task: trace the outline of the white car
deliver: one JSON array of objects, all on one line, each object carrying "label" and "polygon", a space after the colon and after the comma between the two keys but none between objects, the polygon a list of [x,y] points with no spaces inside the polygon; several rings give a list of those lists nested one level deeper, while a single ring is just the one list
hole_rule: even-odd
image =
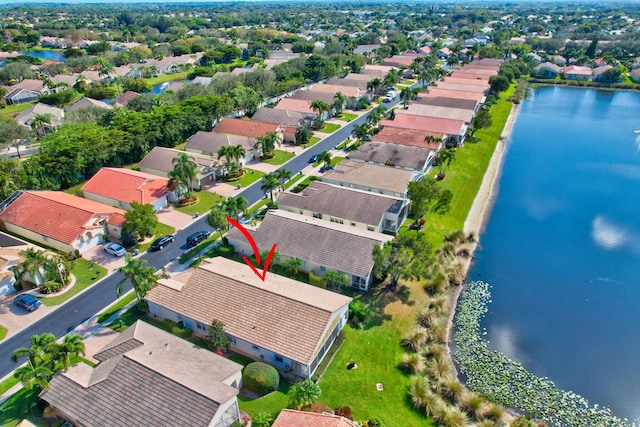
[{"label": "white car", "polygon": [[114,242],[110,242],[110,243],[105,244],[103,248],[106,252],[115,256],[121,256],[125,255],[126,251],[124,247],[119,244]]}]

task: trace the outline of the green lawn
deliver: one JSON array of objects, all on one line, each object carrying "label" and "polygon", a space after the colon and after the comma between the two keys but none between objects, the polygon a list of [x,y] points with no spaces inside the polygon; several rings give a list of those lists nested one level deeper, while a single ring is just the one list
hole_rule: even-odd
[{"label": "green lawn", "polygon": [[10,376],[5,380],[0,383],[0,395],[4,394],[14,386],[19,383],[18,379],[12,376]]},{"label": "green lawn", "polygon": [[121,309],[136,299],[136,296],[134,292],[131,292],[119,299],[117,303],[108,308],[108,309],[98,316],[98,323],[102,323],[117,312],[117,311]]},{"label": "green lawn", "polygon": [[76,283],[71,289],[63,294],[57,296],[40,298],[41,302],[47,306],[53,306],[61,304],[88,287],[100,279],[106,276],[107,271],[104,267],[94,264],[83,258],[79,258],[70,262],[71,268],[71,272],[76,278]]},{"label": "green lawn", "polygon": [[324,127],[321,129],[317,130],[318,132],[330,134],[341,128],[342,127],[338,124],[330,123],[325,123]]},{"label": "green lawn", "polygon": [[253,214],[253,213],[258,211],[265,206],[271,200],[268,198],[263,198],[254,204],[247,210],[246,215],[248,216]]},{"label": "green lawn", "polygon": [[39,390],[35,389],[30,391],[29,390],[21,389],[2,404],[0,415],[0,424],[4,427],[14,427],[24,419],[28,419],[39,426],[47,426],[46,422],[42,418],[42,411],[38,406],[38,397]]},{"label": "green lawn", "polygon": [[24,104],[12,105],[8,105],[3,108],[0,108],[0,115],[12,117],[25,110],[30,108],[36,104],[34,103],[26,103]]},{"label": "green lawn", "polygon": [[319,137],[312,136],[307,144],[305,144],[306,147],[310,147],[319,142],[320,140],[321,142],[321,138]]},{"label": "green lawn", "polygon": [[247,168],[243,168],[244,172],[245,172],[240,179],[227,181],[227,183],[234,186],[241,185],[241,188],[245,188],[249,186],[255,182],[261,179],[264,174],[264,172],[259,171]]},{"label": "green lawn", "polygon": [[6,336],[8,332],[8,329],[5,327],[1,325],[0,326],[0,340],[3,340]]},{"label": "green lawn", "polygon": [[291,384],[285,379],[281,377],[278,390],[258,399],[250,399],[242,395],[238,395],[239,407],[253,416],[261,412],[267,412],[275,415],[279,413],[282,409],[287,407],[289,402],[288,394]]},{"label": "green lawn", "polygon": [[194,195],[198,197],[198,203],[188,206],[180,207],[176,207],[177,211],[193,216],[197,211],[199,214],[203,214],[208,211],[214,206],[219,205],[223,200],[224,202],[224,197],[220,195],[206,190],[196,191],[195,190]]},{"label": "green lawn", "polygon": [[167,82],[178,80],[182,80],[186,79],[190,71],[181,72],[166,74],[155,77],[150,77],[145,79],[151,86],[162,83]]},{"label": "green lawn", "polygon": [[174,234],[175,228],[165,224],[159,223],[153,238],[150,239],[141,244],[136,245],[134,248],[137,248],[140,252],[144,252],[148,250],[155,239],[167,235]]},{"label": "green lawn", "polygon": [[285,163],[295,156],[295,154],[291,152],[280,150],[274,150],[274,157],[266,159],[260,160],[264,163],[275,165],[281,165]]},{"label": "green lawn", "polygon": [[83,197],[83,194],[81,190],[82,186],[86,183],[86,180],[78,184],[63,191],[66,193],[77,196],[82,197]]},{"label": "green lawn", "polygon": [[356,114],[343,112],[340,116],[336,116],[335,118],[339,120],[343,120],[344,121],[349,122],[356,119],[359,116]]}]

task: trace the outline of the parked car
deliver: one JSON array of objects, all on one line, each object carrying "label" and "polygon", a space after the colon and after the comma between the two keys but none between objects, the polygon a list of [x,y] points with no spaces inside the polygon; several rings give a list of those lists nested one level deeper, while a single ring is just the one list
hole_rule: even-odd
[{"label": "parked car", "polygon": [[308,163],[315,163],[318,159],[318,155],[312,155],[309,160]]},{"label": "parked car", "polygon": [[16,305],[21,307],[30,312],[35,310],[42,304],[37,298],[32,295],[28,294],[23,294],[15,297],[13,301]]},{"label": "parked car", "polygon": [[104,251],[112,255],[120,257],[120,256],[124,256],[126,252],[125,248],[119,244],[114,242],[108,242],[110,243],[106,243],[103,247]]},{"label": "parked car", "polygon": [[395,98],[396,94],[392,92],[388,92],[384,100],[384,102],[392,102]]},{"label": "parked car", "polygon": [[334,168],[334,166],[332,165],[325,166],[327,165],[320,167],[320,172],[324,172],[326,171],[333,170]]},{"label": "parked car", "polygon": [[188,236],[186,240],[188,245],[192,246],[196,246],[197,245],[208,238],[210,236],[211,232],[206,230],[202,230],[194,233]]},{"label": "parked car", "polygon": [[153,242],[151,246],[151,250],[156,251],[161,250],[166,246],[171,243],[175,241],[175,236],[171,235],[166,235],[168,236],[163,236],[157,239]]}]

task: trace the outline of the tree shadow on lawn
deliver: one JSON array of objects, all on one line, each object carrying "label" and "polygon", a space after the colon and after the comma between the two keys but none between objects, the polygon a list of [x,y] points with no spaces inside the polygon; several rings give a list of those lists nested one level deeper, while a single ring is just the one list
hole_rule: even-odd
[{"label": "tree shadow on lawn", "polygon": [[369,295],[364,296],[362,301],[365,305],[367,309],[367,316],[362,329],[367,329],[382,325],[386,321],[391,321],[392,315],[385,313],[385,308],[390,304],[399,301],[403,304],[410,306],[414,305],[415,301],[410,299],[410,289],[404,285],[398,285],[394,287],[388,284],[381,283],[371,290]]}]

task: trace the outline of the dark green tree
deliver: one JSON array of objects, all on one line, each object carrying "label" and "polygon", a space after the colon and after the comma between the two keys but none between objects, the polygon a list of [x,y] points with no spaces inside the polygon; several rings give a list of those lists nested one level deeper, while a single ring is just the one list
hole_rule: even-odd
[{"label": "dark green tree", "polygon": [[153,230],[157,227],[159,223],[157,215],[154,208],[151,204],[142,204],[132,201],[130,204],[132,209],[125,211],[125,221],[122,227],[123,241],[127,236],[128,243],[133,243],[147,234],[152,234]]},{"label": "dark green tree", "polygon": [[207,336],[206,340],[210,348],[215,351],[220,351],[225,352],[228,350],[230,342],[227,336],[224,331],[224,325],[221,321],[214,319],[211,325],[207,329]]}]

